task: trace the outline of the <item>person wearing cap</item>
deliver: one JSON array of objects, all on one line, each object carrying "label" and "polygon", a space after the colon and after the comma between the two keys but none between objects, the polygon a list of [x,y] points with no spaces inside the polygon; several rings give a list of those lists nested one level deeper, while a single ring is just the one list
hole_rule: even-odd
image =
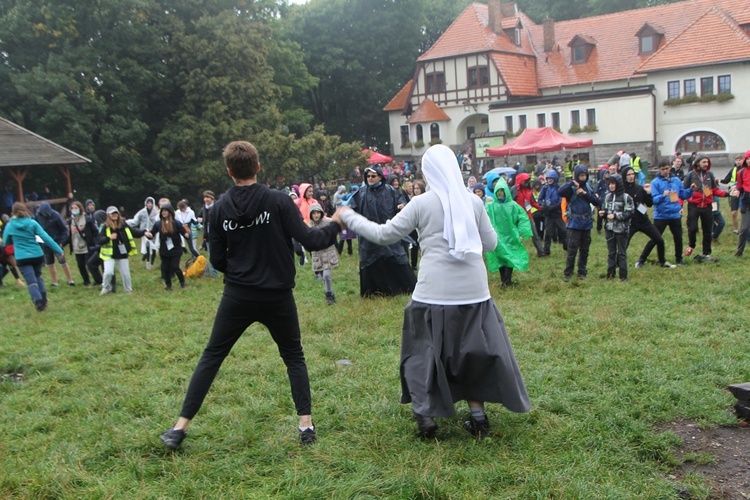
[{"label": "person wearing cap", "polygon": [[212,277],[218,276],[218,272],[211,263],[210,257],[209,234],[210,234],[209,219],[210,212],[215,202],[216,197],[213,191],[209,190],[205,190],[203,193],[203,205],[197,217],[198,222],[203,223],[203,241],[202,245],[209,254],[208,265],[205,273]]},{"label": "person wearing cap", "polygon": [[422,171],[431,188],[425,194],[413,197],[410,203],[391,220],[375,222],[343,206],[333,217],[334,222],[338,218],[366,239],[381,245],[398,244],[399,240],[417,228],[423,253],[417,284],[405,309],[402,331],[400,374],[402,392],[401,403],[411,403],[419,437],[432,438],[439,428],[434,418],[455,416],[454,402],[467,400],[470,413],[464,421],[464,428],[474,436],[483,437],[490,432],[490,423],[484,408],[484,402],[499,402],[513,412],[527,412],[530,408],[530,402],[500,313],[490,294],[483,252],[495,250],[498,238],[481,200],[466,190],[452,150],[444,145],[433,145],[422,157]]},{"label": "person wearing cap", "polygon": [[696,157],[692,164],[694,169],[684,178],[683,187],[691,191],[691,196],[687,199],[688,211],[687,221],[688,233],[688,246],[685,251],[685,256],[690,256],[696,246],[699,220],[701,225],[702,237],[702,253],[693,258],[698,262],[714,262],[718,259],[712,258],[713,202],[713,197],[728,197],[729,193],[720,189],[711,169],[711,161],[707,156],[701,155]]},{"label": "person wearing cap", "polygon": [[309,376],[302,346],[299,321],[294,294],[296,268],[294,263],[292,237],[311,250],[319,250],[332,246],[341,227],[336,222],[314,230],[305,224],[291,198],[281,191],[270,189],[256,180],[261,166],[255,146],[246,141],[234,141],[225,146],[223,153],[225,167],[234,184],[211,208],[208,222],[212,265],[224,274],[224,289],[216,314],[210,338],[193,373],[177,422],[160,437],[166,447],[176,450],[185,438],[192,420],[199,410],[223,362],[239,338],[249,326],[257,322],[266,326],[286,366],[293,400],[299,420],[299,442],[304,445],[314,443],[317,434],[311,418],[312,405]]},{"label": "person wearing cap", "polygon": [[145,231],[130,227],[121,216],[116,206],[109,206],[106,210],[107,218],[99,233],[97,241],[101,246],[99,255],[104,265],[104,270],[102,288],[100,295],[105,295],[112,292],[111,284],[115,274],[115,268],[117,267],[126,293],[132,292],[132,284],[129,267],[128,256],[136,255],[138,251],[134,238],[138,238],[144,235]]},{"label": "person wearing cap", "polygon": [[[367,297],[373,295],[388,296],[411,293],[416,283],[416,279],[410,266],[408,256],[401,243],[397,242],[383,246],[359,237],[360,279],[360,296]],[[348,206],[373,222],[384,223],[395,216],[406,205],[401,193],[386,183],[382,170],[378,164],[367,166],[365,172],[366,186],[358,191],[349,201]]]}]

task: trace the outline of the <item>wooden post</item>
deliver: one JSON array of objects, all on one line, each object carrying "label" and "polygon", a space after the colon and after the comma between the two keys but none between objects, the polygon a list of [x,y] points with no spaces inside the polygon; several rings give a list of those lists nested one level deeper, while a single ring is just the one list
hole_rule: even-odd
[{"label": "wooden post", "polygon": [[73,192],[70,172],[70,168],[66,164],[61,166],[55,166],[56,170],[65,178],[66,182],[66,188],[65,197],[67,198]]},{"label": "wooden post", "polygon": [[16,181],[17,187],[17,201],[23,202],[25,201],[23,189],[22,185],[23,181],[28,173],[29,167],[10,167],[9,172],[10,176]]}]

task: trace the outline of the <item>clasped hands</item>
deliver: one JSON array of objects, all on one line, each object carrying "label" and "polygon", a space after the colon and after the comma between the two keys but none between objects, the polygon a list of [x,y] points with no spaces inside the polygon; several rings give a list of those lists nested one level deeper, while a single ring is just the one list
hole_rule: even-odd
[{"label": "clasped hands", "polygon": [[338,208],[331,218],[332,222],[336,223],[340,226],[342,230],[346,229],[346,225],[343,221],[341,216],[341,214],[352,209],[349,207],[343,206]]}]

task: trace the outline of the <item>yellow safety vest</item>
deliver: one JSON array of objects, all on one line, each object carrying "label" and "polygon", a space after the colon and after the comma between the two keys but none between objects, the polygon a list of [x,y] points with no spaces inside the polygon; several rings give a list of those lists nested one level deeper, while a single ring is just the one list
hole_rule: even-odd
[{"label": "yellow safety vest", "polygon": [[637,157],[634,159],[631,158],[631,165],[633,168],[636,174],[640,173],[641,169],[641,164],[640,157]]},{"label": "yellow safety vest", "polygon": [[[113,254],[113,246],[111,238],[110,240],[111,232],[111,228],[107,227],[106,230],[106,235],[109,241],[101,247],[99,256],[103,261],[110,260]],[[130,256],[137,254],[137,250],[130,228],[126,225],[125,229],[128,239],[130,247],[128,254]]]}]

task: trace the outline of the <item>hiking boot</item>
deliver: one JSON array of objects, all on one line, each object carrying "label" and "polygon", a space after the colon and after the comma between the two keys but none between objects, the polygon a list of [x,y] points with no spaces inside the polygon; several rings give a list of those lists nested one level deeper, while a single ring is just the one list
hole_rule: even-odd
[{"label": "hiking boot", "polygon": [[718,259],[714,258],[710,255],[704,255],[702,261],[702,262],[706,262],[713,263],[718,262]]},{"label": "hiking boot", "polygon": [[681,267],[687,266],[686,265],[684,261],[680,261],[678,262],[677,262],[676,266]]},{"label": "hiking boot", "polygon": [[694,256],[694,261],[698,263],[704,262],[704,256],[700,254],[698,254]]},{"label": "hiking boot", "polygon": [[563,280],[563,281],[567,283],[568,282],[571,280],[571,276],[569,275],[564,275]]},{"label": "hiking boot", "polygon": [[736,257],[741,257],[743,254],[743,252],[738,251],[733,255]]},{"label": "hiking boot", "polygon": [[662,266],[660,267],[666,268],[673,269],[677,267],[678,266],[670,263],[671,262],[666,261],[660,265]]},{"label": "hiking boot", "polygon": [[111,290],[108,288],[102,288],[102,289],[100,293],[101,296],[111,293]]},{"label": "hiking boot", "polygon": [[486,417],[483,421],[478,421],[472,417],[471,417],[463,423],[463,427],[474,436],[480,438],[485,437],[489,434],[490,424],[488,419]]},{"label": "hiking boot", "polygon": [[688,256],[692,255],[694,249],[692,249],[694,248],[689,246],[685,249],[684,254],[686,256]]},{"label": "hiking boot", "polygon": [[186,438],[187,432],[183,430],[171,428],[171,429],[164,431],[160,436],[160,438],[166,447],[172,450],[176,450],[180,446],[181,442]]},{"label": "hiking boot", "polygon": [[301,445],[309,445],[314,443],[317,439],[316,432],[313,428],[307,428],[307,429],[299,431],[299,438]]},{"label": "hiking boot", "polygon": [[69,281],[68,284],[70,286],[75,286],[75,282],[73,281]]},{"label": "hiking boot", "polygon": [[421,415],[413,411],[413,415],[418,427],[418,435],[423,438],[427,439],[432,438],[437,430],[438,426],[433,417]]},{"label": "hiking boot", "polygon": [[165,291],[171,292],[172,291],[172,287],[170,286],[166,286],[165,289]]},{"label": "hiking boot", "polygon": [[644,263],[644,262],[640,260],[636,261],[634,268],[639,269],[643,267]]},{"label": "hiking boot", "polygon": [[34,302],[36,310],[39,312],[41,312],[45,310],[46,309],[46,305],[44,304],[43,300],[39,300]]},{"label": "hiking boot", "polygon": [[326,292],[326,302],[328,305],[332,305],[336,303],[335,295],[331,292]]},{"label": "hiking boot", "polygon": [[180,285],[181,290],[182,289],[186,289],[187,287],[187,286],[186,282],[182,282]]}]

